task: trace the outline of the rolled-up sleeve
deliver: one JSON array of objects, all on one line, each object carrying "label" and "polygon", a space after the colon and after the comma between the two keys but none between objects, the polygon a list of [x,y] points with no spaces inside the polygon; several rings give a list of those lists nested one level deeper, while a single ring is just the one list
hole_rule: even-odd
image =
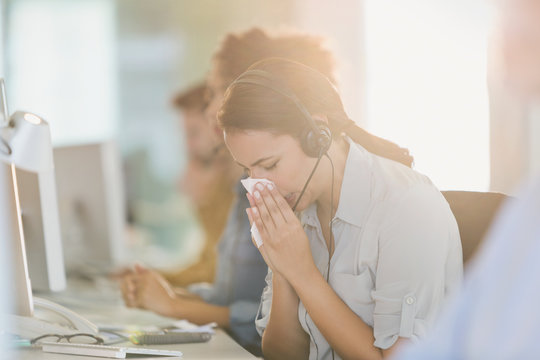
[{"label": "rolled-up sleeve", "polygon": [[272,272],[269,268],[265,279],[266,283],[266,286],[261,296],[261,300],[259,305],[257,314],[255,319],[255,323],[257,331],[261,337],[268,323],[272,301]]},{"label": "rolled-up sleeve", "polygon": [[[409,190],[392,208],[384,218],[379,235],[379,251],[376,281],[372,296],[375,303],[373,318],[374,326],[375,346],[385,350],[391,347],[399,337],[409,338],[413,340],[424,337],[443,303],[448,280],[446,272],[448,262],[461,263],[461,258],[453,248],[460,247],[459,233],[454,217],[439,191],[427,184],[417,186]],[[453,258],[449,258],[449,254],[453,254]],[[461,277],[461,272],[455,276]]]}]

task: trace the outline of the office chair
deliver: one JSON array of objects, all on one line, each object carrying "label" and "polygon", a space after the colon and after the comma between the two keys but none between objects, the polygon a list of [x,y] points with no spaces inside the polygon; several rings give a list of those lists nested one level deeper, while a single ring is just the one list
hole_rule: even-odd
[{"label": "office chair", "polygon": [[471,259],[476,252],[502,203],[509,197],[505,194],[492,192],[454,191],[442,191],[443,196],[445,197],[456,219],[461,237],[464,266]]}]

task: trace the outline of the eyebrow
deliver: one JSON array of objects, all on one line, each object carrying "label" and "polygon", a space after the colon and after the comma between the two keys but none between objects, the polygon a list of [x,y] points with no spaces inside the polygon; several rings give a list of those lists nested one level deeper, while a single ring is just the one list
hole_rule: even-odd
[{"label": "eyebrow", "polygon": [[[261,163],[274,157],[275,156],[267,156],[269,157],[262,158],[258,160],[253,163],[252,163],[250,167],[253,167]],[[237,164],[244,168],[248,168],[247,167],[237,161],[236,162]]]}]

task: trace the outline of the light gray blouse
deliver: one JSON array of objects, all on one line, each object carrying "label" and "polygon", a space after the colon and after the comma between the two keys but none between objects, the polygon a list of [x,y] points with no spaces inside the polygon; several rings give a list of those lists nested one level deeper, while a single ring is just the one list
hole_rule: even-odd
[{"label": "light gray blouse", "polygon": [[[390,348],[399,337],[416,339],[424,336],[438,313],[446,295],[460,284],[462,277],[462,252],[458,228],[454,217],[443,196],[427,177],[399,163],[371,154],[359,145],[347,139],[350,145],[341,191],[339,205],[332,223],[335,245],[335,250],[331,260],[328,283],[341,298],[365,323],[373,328],[376,346],[382,349]],[[321,274],[327,275],[329,254],[317,215],[317,205],[313,204],[301,213],[301,222],[309,239],[314,261]],[[309,359],[332,359],[331,349],[300,301],[298,312],[300,324],[311,338]],[[272,274],[270,270],[266,278],[267,285],[263,293],[256,322],[257,329],[262,335],[270,316],[272,296]],[[336,352],[335,359],[340,359]]]}]

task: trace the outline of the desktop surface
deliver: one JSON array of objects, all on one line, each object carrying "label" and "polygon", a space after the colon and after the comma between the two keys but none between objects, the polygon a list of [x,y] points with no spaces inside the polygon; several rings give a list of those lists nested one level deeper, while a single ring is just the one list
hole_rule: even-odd
[{"label": "desktop surface", "polygon": [[[38,294],[41,296],[65,306],[85,317],[100,327],[107,326],[113,327],[130,326],[135,326],[143,328],[151,326],[161,327],[178,320],[157,315],[148,311],[137,309],[131,309],[124,306],[116,284],[105,278],[99,278],[92,281],[68,278],[68,285],[66,290],[60,293]],[[174,344],[162,345],[145,345],[141,347],[165,350],[177,350],[182,351],[184,360],[193,359],[257,359],[255,357],[239,345],[224,331],[216,328],[216,332],[208,342]],[[0,357],[4,359],[11,360],[39,360],[43,359],[50,360],[75,359],[73,360],[106,359],[97,357],[48,353],[42,352],[41,348],[34,348],[29,346],[10,349]],[[112,344],[110,346],[127,346],[134,347],[138,346],[128,341]],[[145,356],[144,359],[179,359],[174,357],[159,357]]]},{"label": "desktop surface", "polygon": [[[257,359],[235,342],[222,329],[217,329],[211,340],[204,343],[194,343],[163,345],[144,345],[145,348],[173,350],[180,350],[183,354],[182,360],[197,359],[228,359],[232,360],[253,359]],[[46,353],[42,352],[40,348],[24,347],[11,350],[1,357],[7,360],[64,360],[72,359],[77,360],[94,360],[103,358],[87,356]],[[149,356],[144,359],[179,359],[174,357],[155,357]],[[136,346],[129,342],[122,342],[111,346]]]}]

